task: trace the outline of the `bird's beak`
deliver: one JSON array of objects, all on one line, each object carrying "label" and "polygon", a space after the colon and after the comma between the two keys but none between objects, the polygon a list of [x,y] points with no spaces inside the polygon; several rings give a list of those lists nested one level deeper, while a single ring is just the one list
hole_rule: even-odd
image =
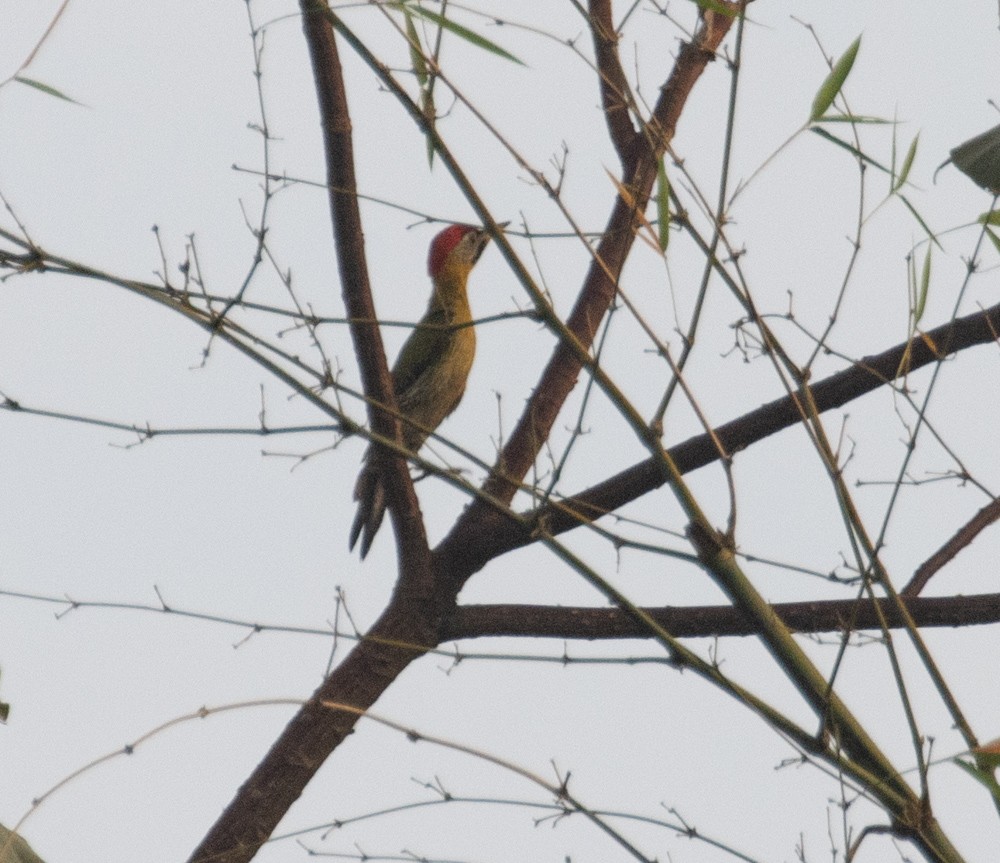
[{"label": "bird's beak", "polygon": [[[483,228],[478,230],[476,240],[476,246],[473,257],[473,264],[477,262],[491,239],[491,235],[487,229]],[[509,220],[501,223],[497,223],[497,228],[502,229],[509,225]]]}]

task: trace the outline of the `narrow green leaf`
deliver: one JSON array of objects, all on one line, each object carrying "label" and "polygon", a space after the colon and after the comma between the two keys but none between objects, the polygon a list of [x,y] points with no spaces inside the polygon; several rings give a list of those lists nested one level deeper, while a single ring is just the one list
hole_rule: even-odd
[{"label": "narrow green leaf", "polygon": [[859,49],[861,36],[859,36],[836,62],[817,92],[812,105],[809,122],[815,122],[821,118],[840,92],[853,66]]},{"label": "narrow green leaf", "polygon": [[46,94],[50,95],[77,105],[83,104],[50,86],[36,80],[21,76],[15,76],[13,80],[38,90]]},{"label": "narrow green leaf", "polygon": [[[433,128],[436,121],[436,110],[433,97],[433,90],[428,87],[421,90],[421,107],[425,118],[430,128]],[[426,134],[427,155],[429,168],[433,169],[433,164],[435,152],[434,141],[432,134]]]},{"label": "narrow green leaf", "polygon": [[929,288],[931,271],[932,245],[928,244],[923,265],[920,282],[917,289],[915,306],[913,313],[913,325],[918,324],[924,314]]},{"label": "narrow green leaf", "polygon": [[987,228],[986,233],[992,244],[997,252],[1000,253],[1000,237],[993,231]]},{"label": "narrow green leaf", "polygon": [[886,173],[891,175],[890,169],[886,167],[863,152],[851,144],[833,135],[822,128],[817,126],[812,126],[811,131],[838,146],[843,148],[858,158],[878,169]]},{"label": "narrow green leaf", "polygon": [[423,18],[456,35],[474,45],[512,62],[525,66],[523,62],[495,43],[441,15],[415,5],[395,4],[399,8],[405,8],[411,13]]},{"label": "narrow green leaf", "polygon": [[406,33],[413,71],[418,82],[421,87],[426,87],[428,80],[428,72],[418,33],[416,29],[412,14],[407,6],[403,5],[402,10],[404,16]]},{"label": "narrow green leaf", "polygon": [[908,150],[892,188],[893,193],[899,191],[906,183],[916,155],[919,138],[919,132],[913,140]]},{"label": "narrow green leaf", "polygon": [[885,118],[867,115],[843,114],[828,114],[814,119],[813,122],[830,123],[843,123],[877,125],[892,125],[895,121],[889,120]]},{"label": "narrow green leaf", "polygon": [[995,226],[1000,224],[1000,210],[992,210],[981,215],[977,220],[978,224],[991,225]]},{"label": "narrow green leaf", "polygon": [[660,158],[658,168],[657,215],[658,221],[659,247],[662,252],[666,252],[669,243],[670,223],[669,200],[670,183],[666,171],[664,157]]},{"label": "narrow green leaf", "polygon": [[929,226],[912,204],[905,196],[900,194],[899,199],[910,211],[914,218],[925,232],[930,240],[943,252],[944,250],[935,233],[931,230]]},{"label": "narrow green leaf", "polygon": [[893,127],[891,140],[890,163],[891,172],[890,177],[890,193],[895,187],[895,179],[897,175],[897,129]]}]

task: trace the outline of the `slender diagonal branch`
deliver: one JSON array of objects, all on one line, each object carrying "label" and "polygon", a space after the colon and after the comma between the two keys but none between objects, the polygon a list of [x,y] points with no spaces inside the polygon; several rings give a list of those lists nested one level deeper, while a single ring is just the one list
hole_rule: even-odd
[{"label": "slender diagonal branch", "polygon": [[993,500],[980,510],[965,524],[936,552],[919,567],[910,581],[899,594],[903,596],[918,596],[931,578],[963,549],[972,543],[977,536],[987,527],[1000,519],[1000,497]]},{"label": "slender diagonal branch", "polygon": [[[1000,327],[1000,304],[951,321],[875,355],[867,356],[848,368],[810,386],[817,412],[838,408],[901,377],[962,350],[979,345],[995,343]],[[548,533],[556,535],[606,515],[664,485],[666,480],[657,460],[650,457],[577,494],[537,509],[528,523],[544,523]],[[803,420],[794,398],[788,395],[766,404],[707,433],[693,437],[670,448],[668,453],[683,474],[718,461],[720,441],[724,452],[735,453]],[[459,553],[463,566],[477,570],[499,555],[532,542],[532,533],[523,523],[497,517],[492,530],[468,539],[460,549],[447,540],[435,552],[441,566]]]}]

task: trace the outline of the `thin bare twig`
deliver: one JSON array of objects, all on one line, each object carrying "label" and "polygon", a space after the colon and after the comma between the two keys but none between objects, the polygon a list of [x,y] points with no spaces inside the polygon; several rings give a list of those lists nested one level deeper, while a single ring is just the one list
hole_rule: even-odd
[{"label": "thin bare twig", "polygon": [[909,582],[900,592],[900,596],[918,596],[932,577],[936,573],[954,558],[961,550],[970,545],[983,530],[1000,519],[1000,498],[996,498],[980,510],[965,524],[939,549],[918,568]]}]

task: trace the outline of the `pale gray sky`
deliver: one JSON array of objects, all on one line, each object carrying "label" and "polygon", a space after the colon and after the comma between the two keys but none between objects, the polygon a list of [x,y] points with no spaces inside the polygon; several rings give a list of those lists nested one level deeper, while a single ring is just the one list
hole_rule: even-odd
[{"label": "pale gray sky", "polygon": [[[126,433],[0,411],[0,590],[93,601],[169,605],[246,621],[326,629],[339,584],[360,627],[373,621],[390,591],[394,548],[387,529],[363,565],[346,551],[352,488],[363,444],[355,439],[297,465],[290,457],[328,448],[332,434],[157,438],[140,446]],[[244,2],[74,0],[26,74],[71,96],[78,106],[11,82],[0,89],[0,190],[39,247],[124,276],[150,280],[163,267],[152,226],[157,225],[174,282],[190,234],[209,290],[228,295],[244,280],[256,244],[243,219],[259,220],[258,178],[231,167],[262,167],[251,45]],[[551,758],[588,805],[662,818],[671,805],[703,833],[733,842],[753,860],[791,861],[801,832],[810,862],[828,858],[826,805],[837,785],[812,768],[771,769],[793,751],[746,711],[694,677],[659,665],[591,666],[427,658],[411,667],[376,706],[383,716],[505,757],[552,779]],[[0,595],[0,698],[13,704],[9,725],[0,728],[0,822],[12,827],[47,790],[86,764],[201,706],[309,696],[332,651],[328,635],[271,633],[138,611],[79,609]],[[863,32],[862,48],[845,93],[855,113],[899,118],[900,153],[921,133],[910,198],[938,232],[973,222],[990,200],[952,167],[931,178],[951,147],[997,123],[998,22],[996,4],[796,3],[757,0],[747,29],[732,178],[746,178],[804,122],[826,69],[804,19],[834,56]],[[49,274],[0,282],[0,393],[31,407],[162,428],[256,426],[263,396],[270,426],[324,421],[251,362],[216,343],[202,368],[206,336],[181,318],[114,287]],[[61,787],[22,826],[47,863],[184,860],[295,710],[286,705],[242,709],[180,724]],[[563,200],[585,230],[600,230],[615,191],[605,171],[615,167],[587,63],[589,39],[572,4],[467,4],[533,28],[499,27],[456,6],[452,14],[525,60],[523,69],[447,36],[443,63],[456,83],[533,166],[552,172],[550,158],[569,147]],[[797,319],[814,333],[824,327],[847,264],[857,208],[857,171],[847,154],[806,131],[784,149],[734,204],[732,232],[762,308],[781,314],[792,291]],[[578,818],[537,828],[525,809],[458,803],[363,821],[324,840],[318,831],[301,837],[312,850],[474,861],[625,860],[623,851]],[[435,796],[410,780],[439,780],[454,795],[548,801],[546,793],[475,759],[421,745],[365,722],[334,755],[280,829],[281,834]],[[846,545],[833,497],[803,436],[788,432],[736,458],[742,550],[827,572]],[[474,218],[440,163],[429,172],[423,140],[345,47],[361,192],[449,220]],[[324,176],[314,92],[294,2],[256,0],[251,9],[266,29],[264,84],[273,170],[317,182]],[[442,431],[489,463],[501,425],[509,433],[553,344],[540,326],[517,320],[484,326],[466,399]],[[907,337],[906,255],[922,231],[894,200],[873,215],[833,343],[852,357],[879,351]],[[298,184],[271,201],[269,244],[302,298],[325,316],[342,314],[324,190]],[[456,106],[440,126],[498,218],[539,233],[566,231],[558,209],[465,110]],[[434,231],[406,213],[368,202],[362,210],[377,306],[385,318],[414,321],[426,303],[425,249]],[[736,308],[720,288],[711,296],[693,380],[711,423],[722,423],[780,394],[775,376],[731,351]],[[934,422],[987,484],[1000,488],[993,438],[978,431],[997,428],[997,364],[985,348],[948,367]],[[596,536],[578,530],[565,541],[641,604],[721,602],[705,575],[665,558],[615,552]],[[469,582],[463,601],[602,604],[596,592],[540,548],[509,554]],[[929,632],[927,639],[982,739],[1000,736],[995,629]],[[885,558],[900,583],[986,498],[946,485],[905,494]],[[701,262],[678,240],[664,263],[640,243],[626,272],[631,296],[669,334],[675,309],[689,315]],[[729,77],[719,61],[696,86],[673,147],[714,200]],[[849,651],[842,681],[848,701],[870,720],[897,764],[913,763],[883,651]],[[970,778],[948,765],[937,768],[935,807],[970,862],[990,860],[1000,840],[995,811]],[[851,479],[892,480],[904,436],[886,392],[850,406]],[[620,419],[598,401],[563,489],[570,492],[642,457]],[[640,3],[622,45],[627,68],[651,103],[678,47],[678,30]],[[22,64],[60,4],[56,0],[0,1],[0,80]],[[518,252],[541,271],[558,311],[568,311],[587,257],[570,239],[537,239],[538,265],[526,240],[514,237]],[[726,669],[808,721],[796,696],[750,640],[716,645]],[[948,319],[976,234],[969,229],[948,234],[935,262],[927,325]],[[528,306],[527,298],[491,248],[470,282],[477,316]],[[621,320],[607,366],[646,411],[663,387],[658,365],[624,365],[636,327]],[[626,824],[622,830],[650,857],[695,863],[733,859],[649,825]],[[901,647],[925,728],[942,756],[961,746],[906,646]],[[964,553],[940,593],[993,591],[990,535]],[[433,542],[442,536],[464,504],[461,495],[429,479],[418,485]],[[344,14],[400,67],[407,57],[376,10],[359,2]],[[752,570],[769,600],[814,596],[816,581],[761,566]],[[710,468],[689,478],[720,525],[729,500],[721,472]],[[501,641],[462,645],[462,650],[561,656],[562,643]],[[665,489],[627,510],[638,519],[683,526]],[[358,379],[346,329],[330,325],[321,332],[351,387]],[[571,656],[663,656],[653,644],[568,645]],[[962,304],[965,312],[996,301],[993,253]],[[249,300],[288,304],[280,283],[267,271],[252,283]],[[865,148],[888,160],[891,126],[863,128]],[[877,527],[888,488],[859,490],[858,500]],[[667,416],[670,443],[699,430],[689,411]],[[264,848],[264,862],[306,859],[290,839]],[[869,170],[868,211],[883,197],[886,178]],[[557,424],[554,442],[565,444],[581,392]],[[913,467],[922,474],[950,464],[933,449]],[[692,4],[672,2],[670,12],[691,27]],[[858,860],[894,859],[884,840]],[[287,349],[309,352],[308,338],[289,332]],[[816,365],[819,374],[841,366],[832,356]],[[406,330],[385,335],[393,355]],[[780,333],[807,352],[788,324]],[[809,648],[826,663],[832,648]]]}]

